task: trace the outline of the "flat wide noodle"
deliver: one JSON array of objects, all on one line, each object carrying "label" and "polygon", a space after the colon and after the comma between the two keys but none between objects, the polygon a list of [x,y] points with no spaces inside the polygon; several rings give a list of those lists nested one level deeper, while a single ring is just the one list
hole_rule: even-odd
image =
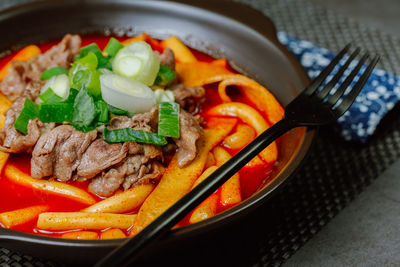
[{"label": "flat wide noodle", "polygon": [[218,91],[221,98],[224,102],[230,102],[232,101],[226,92],[227,86],[237,86],[241,93],[245,96],[255,105],[257,109],[261,111],[268,120],[271,125],[275,124],[277,122],[282,119],[284,115],[284,111],[282,107],[273,95],[264,87],[259,84],[253,80],[243,75],[235,74],[236,75],[225,76],[223,80],[219,83],[218,87]]},{"label": "flat wide noodle", "polygon": [[219,64],[216,64],[204,62],[192,62],[188,63],[176,63],[176,70],[181,81],[184,85],[193,87],[200,86],[217,82],[222,81],[225,77],[229,77],[232,73],[224,67]]},{"label": "flat wide noodle", "polygon": [[284,115],[284,111],[282,107],[273,95],[263,86],[251,79],[243,75],[233,73],[224,66],[224,62],[220,59],[210,63],[204,62],[177,63],[176,70],[183,84],[194,87],[219,82],[218,89],[219,94],[223,102],[232,102],[231,98],[227,95],[226,88],[229,86],[237,86],[241,93],[253,103],[257,109],[261,111],[268,120],[271,125],[282,119]]},{"label": "flat wide noodle", "polygon": [[[240,118],[244,122],[249,125],[252,126],[259,136],[263,132],[269,128],[269,125],[259,113],[257,110],[248,105],[238,102],[231,102],[218,105],[211,108],[208,112],[209,115],[216,116],[227,116]],[[273,164],[277,160],[278,156],[278,150],[275,140],[266,148],[259,154],[264,161],[269,164]]]},{"label": "flat wide noodle", "polygon": [[137,216],[130,235],[135,235],[149,224],[188,192],[196,180],[202,173],[206,163],[208,154],[210,150],[224,139],[232,130],[236,123],[236,119],[219,118],[221,119],[214,119],[210,125],[215,126],[212,128],[205,129],[203,137],[199,140],[198,147],[199,151],[195,159],[187,166],[181,169],[178,165],[177,155],[174,156],[157,186],[145,201],[141,207]]}]

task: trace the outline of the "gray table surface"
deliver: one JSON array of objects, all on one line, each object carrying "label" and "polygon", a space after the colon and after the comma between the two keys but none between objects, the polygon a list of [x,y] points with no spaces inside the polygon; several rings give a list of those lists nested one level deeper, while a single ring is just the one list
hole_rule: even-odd
[{"label": "gray table surface", "polygon": [[[286,262],[283,266],[400,266],[400,165],[400,161],[397,161],[379,177],[347,207],[341,212]],[[400,23],[400,1],[392,0],[307,0],[317,5],[323,6],[338,13],[349,16],[369,26],[400,37],[399,27]]]},{"label": "gray table surface", "polygon": [[[283,266],[400,266],[400,187],[400,161],[397,161],[347,207],[341,212],[286,262]],[[400,22],[400,0],[307,0],[313,4],[323,6],[338,13],[351,17],[370,27],[376,28],[394,35],[400,38],[400,32],[398,26]],[[17,3],[27,2],[27,0],[0,0],[0,9]]]}]

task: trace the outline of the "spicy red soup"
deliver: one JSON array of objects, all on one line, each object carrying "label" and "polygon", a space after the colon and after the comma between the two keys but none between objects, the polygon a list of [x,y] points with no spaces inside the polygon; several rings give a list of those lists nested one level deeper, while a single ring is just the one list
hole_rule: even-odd
[{"label": "spicy red soup", "polygon": [[[8,154],[1,152],[6,162],[0,180],[0,221],[3,227],[29,233],[67,238],[88,239],[119,238],[135,234],[142,229],[163,211],[246,145],[259,134],[283,117],[283,109],[271,94],[263,87],[249,78],[238,73],[231,68],[225,59],[215,59],[201,52],[188,48],[175,37],[160,41],[144,34],[131,38],[115,38],[113,43],[105,36],[82,36],[81,47],[92,47],[88,54],[84,55],[84,49],[63,68],[52,68],[42,72],[54,77],[69,75],[68,88],[76,85],[83,74],[118,77],[120,82],[147,62],[136,63],[144,57],[145,44],[135,50],[133,43],[146,42],[153,52],[145,52],[158,57],[155,61],[161,66],[151,84],[139,74],[135,78],[162,97],[174,97],[172,108],[181,106],[178,116],[181,132],[179,137],[164,136],[167,143],[157,147],[155,143],[140,145],[140,141],[122,141],[104,145],[104,147],[120,145],[118,149],[126,149],[125,156],[114,164],[109,164],[94,176],[78,174],[86,172],[80,168],[85,160],[99,164],[96,160],[84,156],[87,151],[96,149],[93,143],[102,143],[101,134],[106,141],[105,133],[95,129],[99,124],[115,132],[113,121],[119,119],[118,123],[131,122],[143,115],[154,111],[131,115],[120,108],[110,111],[110,103],[94,92],[93,83],[87,82],[87,96],[79,90],[78,97],[86,98],[97,108],[102,102],[106,103],[107,120],[99,119],[101,112],[94,113],[98,124],[87,130],[77,127],[75,121],[52,121],[52,129],[40,136],[36,142],[23,153],[11,153],[7,161]],[[270,175],[279,158],[279,143],[275,142],[255,158],[183,220],[179,225],[184,225],[201,221],[238,204],[256,192],[261,185],[271,179]],[[55,174],[59,163],[53,161],[61,147],[48,152],[40,152],[39,145],[46,146],[45,136],[55,135],[56,127],[63,127],[76,134],[91,139],[85,151],[75,159],[71,179],[62,179]],[[51,91],[54,103],[44,96],[43,87],[49,82],[41,81],[40,102],[31,97],[32,103],[40,109],[77,107],[77,100],[71,104],[57,95],[57,90]],[[29,65],[36,53],[23,50],[3,58],[0,62],[4,75],[0,92],[7,80],[7,65],[14,56]],[[133,173],[128,173],[129,160],[146,155],[146,149],[154,148],[158,155],[156,164],[150,159]],[[112,192],[96,191],[96,187],[90,184],[97,178],[98,184],[118,176],[123,170],[125,174]],[[52,158],[40,164],[50,164],[53,172],[42,177],[30,177],[37,175],[38,161],[45,153],[52,153]],[[185,123],[196,129],[198,135],[188,152],[183,149],[191,142],[186,140],[196,133],[183,131]],[[43,56],[52,51],[59,42],[50,42],[38,45]],[[90,57],[94,58],[97,66],[93,71],[86,65]],[[181,163],[192,149],[194,156],[181,167]],[[82,72],[81,76],[71,76],[72,67]],[[25,134],[30,135],[31,121],[37,118],[31,117]],[[160,109],[166,108],[157,103],[158,116],[162,116]],[[12,99],[14,95],[3,89],[4,93]],[[18,220],[14,218],[22,214],[27,218]],[[25,83],[31,83],[27,72]],[[104,63],[108,70],[98,67]],[[59,136],[53,147],[61,142]],[[152,138],[160,138],[150,131]],[[129,185],[128,179],[137,179]],[[164,61],[172,55],[172,61]],[[5,113],[3,117],[9,118],[10,114]],[[127,70],[116,71],[125,66]],[[25,100],[24,108],[30,103]],[[108,225],[109,220],[117,223]],[[71,111],[74,117],[78,111]],[[2,147],[7,147],[4,139]],[[97,222],[84,224],[92,220]],[[103,157],[99,154],[98,162]],[[102,53],[96,54],[98,48]],[[139,179],[152,176],[146,180]]]}]

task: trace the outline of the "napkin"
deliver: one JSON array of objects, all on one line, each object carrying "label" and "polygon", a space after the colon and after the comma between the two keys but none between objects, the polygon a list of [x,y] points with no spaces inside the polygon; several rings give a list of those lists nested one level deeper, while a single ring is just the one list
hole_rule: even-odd
[{"label": "napkin", "polygon": [[[375,68],[367,82],[351,107],[337,122],[338,129],[345,140],[350,140],[364,143],[374,132],[377,126],[386,113],[392,109],[400,97],[400,78],[394,74],[378,68]],[[311,79],[315,78],[323,68],[325,68],[336,55],[327,49],[318,46],[308,41],[298,39],[287,34],[281,31],[278,34],[278,38],[296,57],[307,72]],[[358,76],[363,72],[364,66]],[[355,66],[356,62],[350,66]]]}]

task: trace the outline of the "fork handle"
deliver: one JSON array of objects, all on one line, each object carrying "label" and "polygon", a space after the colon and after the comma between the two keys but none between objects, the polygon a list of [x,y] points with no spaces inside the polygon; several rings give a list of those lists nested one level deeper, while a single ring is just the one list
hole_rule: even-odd
[{"label": "fork handle", "polygon": [[143,253],[144,249],[157,239],[168,232],[171,228],[184,218],[187,214],[201,203],[247,163],[266,147],[279,137],[297,125],[286,119],[283,119],[262,133],[249,144],[219,168],[207,178],[188,193],[141,231],[133,238],[128,239],[104,258],[98,262],[95,266],[125,266],[137,258]]}]

